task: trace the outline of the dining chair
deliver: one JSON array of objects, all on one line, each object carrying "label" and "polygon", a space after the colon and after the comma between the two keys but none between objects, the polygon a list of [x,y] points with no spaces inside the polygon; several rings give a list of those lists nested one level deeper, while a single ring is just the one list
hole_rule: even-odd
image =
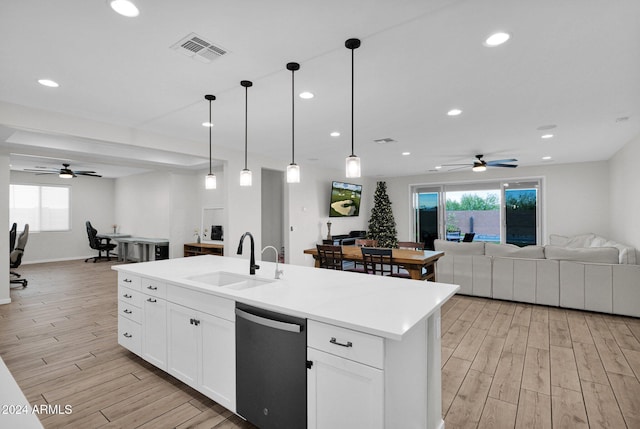
[{"label": "dining chair", "polygon": [[424,247],[425,249],[424,243],[405,241],[407,242],[398,242],[398,248],[403,249],[424,250]]},{"label": "dining chair", "polygon": [[362,247],[361,250],[363,258],[364,268],[367,274],[405,278],[410,278],[409,274],[394,272],[394,267],[392,259],[392,248],[380,248]]},{"label": "dining chair", "polygon": [[377,247],[378,245],[378,241],[374,239],[356,239],[355,241],[355,245],[361,247]]},{"label": "dining chair", "polygon": [[343,257],[342,250],[341,246],[335,245],[322,244],[317,244],[316,246],[318,254],[318,257],[320,268],[330,269],[337,270],[343,270]]},{"label": "dining chair", "polygon": [[365,273],[364,268],[357,267],[354,262],[344,259],[341,245],[335,245],[317,244],[316,246],[318,253],[318,257],[320,268],[362,273]]},{"label": "dining chair", "polygon": [[376,275],[391,275],[392,271],[392,250],[389,248],[384,248],[362,247],[361,249],[363,260],[364,268],[367,274]]}]

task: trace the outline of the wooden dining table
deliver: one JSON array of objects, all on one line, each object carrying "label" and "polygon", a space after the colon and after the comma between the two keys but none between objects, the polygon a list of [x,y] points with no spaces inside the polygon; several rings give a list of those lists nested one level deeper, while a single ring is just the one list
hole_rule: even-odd
[{"label": "wooden dining table", "polygon": [[[440,251],[401,249],[394,249],[392,251],[392,264],[400,266],[409,272],[411,279],[420,280],[435,281],[435,264],[440,257],[444,256],[444,252]],[[342,246],[343,260],[358,262],[362,262],[363,258],[360,246]],[[303,254],[308,254],[313,256],[315,261],[315,267],[319,268],[320,266],[317,249],[313,248],[304,250]]]}]

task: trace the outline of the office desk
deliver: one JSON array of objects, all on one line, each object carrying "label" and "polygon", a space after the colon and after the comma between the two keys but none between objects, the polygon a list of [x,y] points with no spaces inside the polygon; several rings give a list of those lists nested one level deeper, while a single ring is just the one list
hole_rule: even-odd
[{"label": "office desk", "polygon": [[[130,234],[116,233],[99,233],[95,236],[99,239],[108,241],[107,242],[108,245],[112,239],[113,240],[117,242],[118,240],[123,238],[130,237]],[[118,261],[122,260],[121,254],[121,250],[122,246],[118,246]],[[110,255],[108,251],[107,252],[107,256],[110,257]]]},{"label": "office desk", "polygon": [[151,255],[155,253],[155,246],[169,246],[169,240],[161,238],[150,238],[126,236],[113,239],[119,243],[118,252],[118,261],[128,262],[129,244],[137,245],[139,250],[139,256],[140,254],[139,262],[145,262],[151,260]]},{"label": "office desk", "polygon": [[[392,264],[401,266],[408,271],[412,279],[419,280],[435,281],[435,264],[440,257],[444,256],[444,252],[440,251],[421,251],[406,249],[392,249]],[[343,260],[362,262],[363,260],[361,249],[359,246],[342,246]],[[309,254],[313,256],[315,260],[315,266],[319,268],[319,262],[317,248],[303,250],[305,254]]]}]

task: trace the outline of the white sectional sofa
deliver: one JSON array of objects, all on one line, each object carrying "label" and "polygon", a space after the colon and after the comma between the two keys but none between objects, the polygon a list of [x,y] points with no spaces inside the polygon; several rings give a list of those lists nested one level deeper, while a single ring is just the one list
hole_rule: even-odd
[{"label": "white sectional sofa", "polygon": [[[516,246],[481,242],[463,243],[435,240],[435,249],[444,251],[445,255],[437,262],[436,278],[439,282],[459,284],[461,288],[459,293],[469,295],[616,314],[640,317],[640,265],[636,264],[636,252],[634,248],[602,239],[592,234],[586,234],[579,240],[567,241],[551,238],[551,244],[546,246],[528,246],[520,248]],[[607,247],[590,246],[597,237],[597,243],[607,243]],[[590,240],[584,239],[590,235]]]}]

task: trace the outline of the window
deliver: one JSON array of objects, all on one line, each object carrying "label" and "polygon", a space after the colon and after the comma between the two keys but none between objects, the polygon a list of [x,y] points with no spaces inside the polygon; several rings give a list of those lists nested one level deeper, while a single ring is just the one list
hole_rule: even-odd
[{"label": "window", "polygon": [[425,242],[427,248],[431,248],[434,239],[438,237],[452,241],[461,241],[465,233],[474,233],[473,241],[479,241],[515,244],[519,246],[540,243],[542,235],[540,221],[540,179],[496,182],[480,182],[418,186],[413,188],[414,208],[414,230],[416,241]]},{"label": "window", "polygon": [[22,185],[10,184],[10,200],[9,204],[10,212],[10,225],[15,222],[20,229],[25,224],[29,224],[30,232],[57,231],[70,231],[70,187],[56,186]]}]

